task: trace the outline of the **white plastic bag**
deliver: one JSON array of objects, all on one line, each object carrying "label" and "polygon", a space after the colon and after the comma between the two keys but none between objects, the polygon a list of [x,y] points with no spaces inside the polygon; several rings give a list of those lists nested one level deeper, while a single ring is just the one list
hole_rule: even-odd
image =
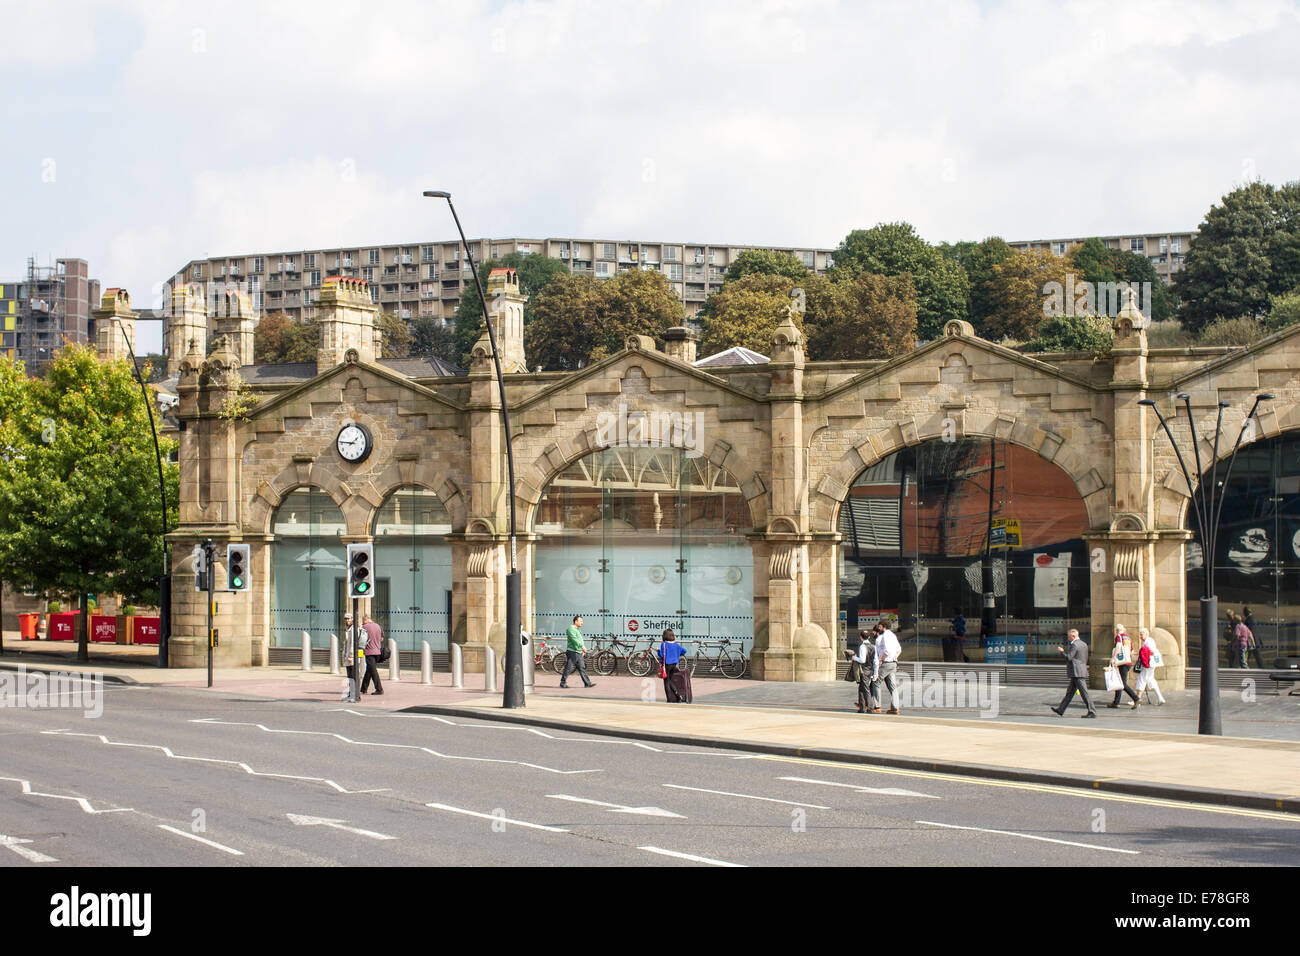
[{"label": "white plastic bag", "polygon": [[1104,670],[1105,684],[1106,691],[1118,691],[1122,689],[1123,683],[1117,668],[1109,666]]}]

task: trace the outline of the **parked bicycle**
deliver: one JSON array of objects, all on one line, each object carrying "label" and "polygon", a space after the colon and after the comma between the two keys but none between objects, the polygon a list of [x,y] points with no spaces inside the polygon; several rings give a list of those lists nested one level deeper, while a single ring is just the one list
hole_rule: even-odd
[{"label": "parked bicycle", "polygon": [[[689,673],[694,676],[699,665],[705,661],[709,664],[706,675],[720,672],[723,676],[733,679],[740,678],[748,669],[748,658],[743,652],[743,645],[736,651],[731,650],[732,640],[724,638],[716,641],[692,641],[695,653],[687,658]],[[716,654],[703,653],[702,649],[715,646]]]},{"label": "parked bicycle", "polygon": [[620,659],[624,660],[629,671],[636,676],[644,676],[648,669],[639,673],[632,671],[632,659],[638,655],[636,643],[626,643],[616,636],[609,637],[610,647],[602,647],[594,654],[592,665],[594,671],[604,676],[609,676],[615,674]]}]

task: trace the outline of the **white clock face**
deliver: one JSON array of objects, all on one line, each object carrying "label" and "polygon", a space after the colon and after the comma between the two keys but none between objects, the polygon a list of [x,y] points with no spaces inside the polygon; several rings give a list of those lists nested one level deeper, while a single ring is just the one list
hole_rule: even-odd
[{"label": "white clock face", "polygon": [[357,425],[347,425],[339,433],[337,439],[337,448],[340,455],[344,460],[351,462],[357,462],[366,457],[370,449],[370,442],[368,433],[361,427]]}]

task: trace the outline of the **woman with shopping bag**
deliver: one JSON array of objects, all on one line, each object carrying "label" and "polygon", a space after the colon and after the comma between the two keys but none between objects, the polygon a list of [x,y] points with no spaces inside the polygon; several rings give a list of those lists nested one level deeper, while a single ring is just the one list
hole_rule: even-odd
[{"label": "woman with shopping bag", "polygon": [[1144,693],[1154,692],[1158,704],[1162,705],[1166,702],[1156,681],[1155,668],[1162,665],[1162,660],[1153,638],[1147,628],[1139,627],[1140,646],[1137,655],[1138,675],[1136,685],[1136,690],[1139,700]]},{"label": "woman with shopping bag", "polygon": [[667,703],[693,702],[693,696],[689,672],[683,665],[684,647],[676,640],[672,629],[665,629],[662,635],[662,643],[658,655],[661,661],[660,676],[663,680]]},{"label": "woman with shopping bag", "polygon": [[[1127,682],[1127,677],[1133,666],[1133,655],[1130,638],[1124,625],[1117,623],[1114,645],[1106,678],[1108,690],[1114,689],[1115,693],[1114,699],[1107,708],[1118,708],[1123,694],[1127,693],[1132,700],[1130,709],[1137,708],[1140,699]],[[1116,687],[1116,674],[1119,682]]]}]

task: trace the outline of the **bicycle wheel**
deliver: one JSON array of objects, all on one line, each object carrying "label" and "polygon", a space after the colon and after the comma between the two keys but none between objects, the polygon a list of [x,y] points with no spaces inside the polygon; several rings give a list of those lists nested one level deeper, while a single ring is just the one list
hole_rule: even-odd
[{"label": "bicycle wheel", "polygon": [[563,674],[567,654],[566,650],[562,649],[555,652],[552,656],[550,661],[552,670],[558,674]]},{"label": "bicycle wheel", "polygon": [[650,673],[651,665],[658,662],[650,650],[644,650],[634,653],[628,658],[627,665],[629,673],[634,676],[643,677]]},{"label": "bicycle wheel", "polygon": [[719,662],[724,676],[733,679],[741,677],[745,673],[747,666],[747,661],[743,655],[724,650]]},{"label": "bicycle wheel", "polygon": [[592,669],[597,673],[603,676],[610,676],[614,674],[617,666],[617,658],[613,652],[609,650],[602,650],[595,655],[592,661]]}]

